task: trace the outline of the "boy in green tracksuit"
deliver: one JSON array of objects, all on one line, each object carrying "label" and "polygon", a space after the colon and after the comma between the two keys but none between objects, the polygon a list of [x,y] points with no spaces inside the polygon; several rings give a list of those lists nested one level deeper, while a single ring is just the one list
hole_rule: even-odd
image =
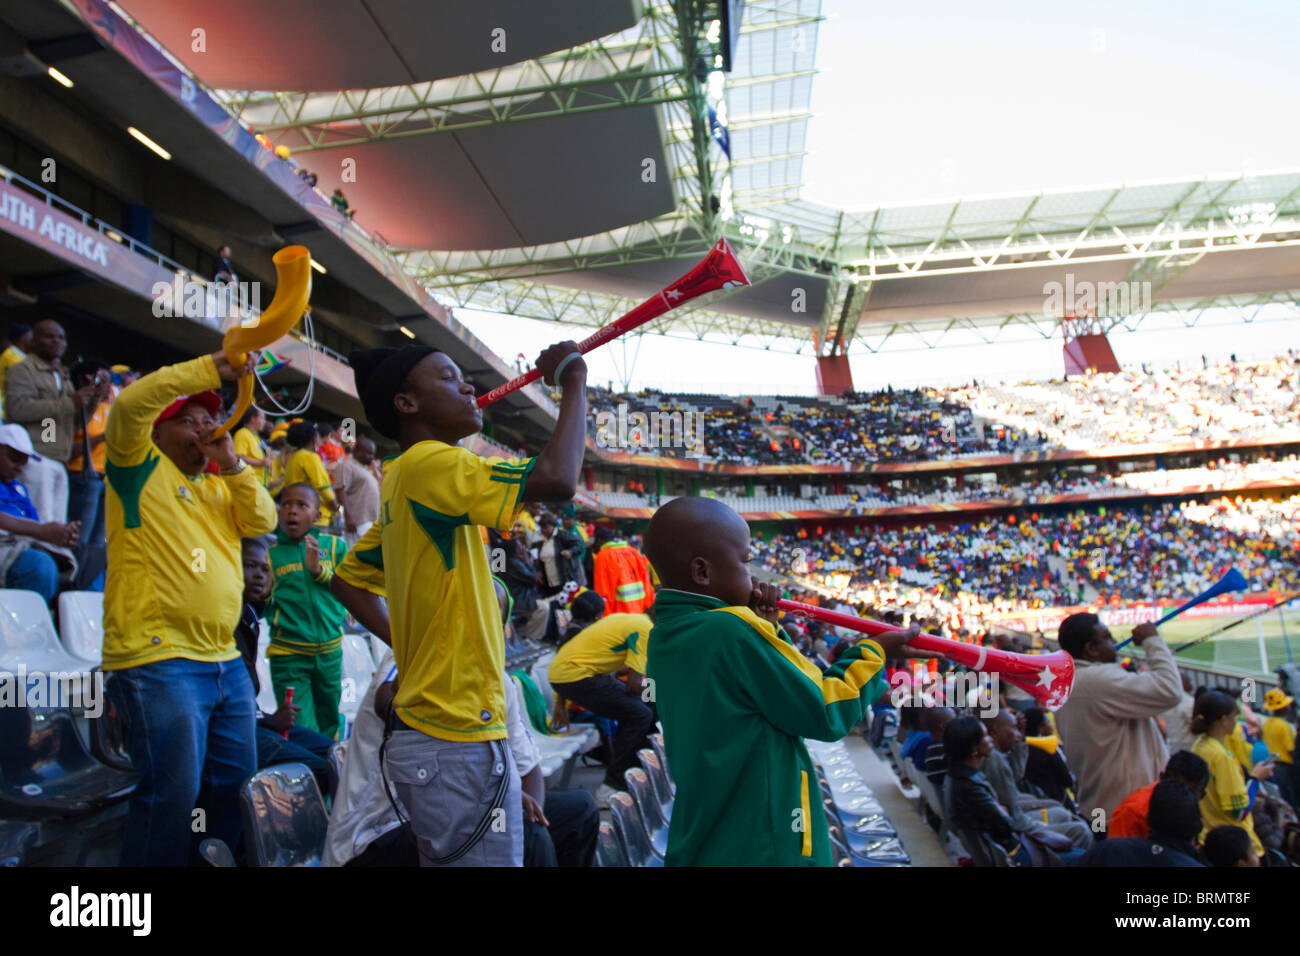
[{"label": "boy in green tracksuit", "polygon": [[656,512],[645,533],[646,555],[663,582],[653,609],[657,620],[649,641],[647,673],[663,727],[668,763],[678,786],[665,856],[667,865],[757,865],[830,866],[832,861],[828,826],[812,762],[801,738],[834,741],[845,735],[865,714],[868,685],[888,656],[931,656],[903,648],[915,631],[858,640],[824,674],[800,653],[777,623],[777,590],[770,585],[754,586],[747,565],[751,558],[747,525],[734,511],[712,498],[676,498]]},{"label": "boy in green tracksuit", "polygon": [[320,515],[319,496],[308,483],[294,483],[284,488],[278,502],[279,525],[276,544],[268,550],[273,582],[267,616],[270,626],[270,643],[267,654],[276,700],[282,703],[287,686],[295,689],[294,704],[299,706],[297,725],[331,737],[338,733],[341,684],[343,624],[348,611],[331,594],[330,583],[334,570],[348,550],[343,539],[320,531],[315,525]]}]

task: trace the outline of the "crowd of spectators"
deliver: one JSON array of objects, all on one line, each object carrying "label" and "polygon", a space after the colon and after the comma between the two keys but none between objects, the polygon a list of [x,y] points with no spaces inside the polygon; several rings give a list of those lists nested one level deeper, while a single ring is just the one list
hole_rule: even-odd
[{"label": "crowd of spectators", "polygon": [[788,423],[808,437],[810,462],[825,464],[861,464],[943,459],[965,456],[1007,454],[1044,447],[1042,436],[996,424],[982,427],[975,419],[969,406],[949,400],[945,392],[933,389],[885,389],[873,392],[843,395],[843,406],[829,405],[807,409]]},{"label": "crowd of spectators", "polygon": [[[631,410],[695,413],[702,417],[705,458],[750,465],[815,463],[857,465],[1013,454],[1046,449],[1088,449],[1119,444],[1238,439],[1266,439],[1284,433],[1300,408],[1300,382],[1294,353],[1255,363],[1230,362],[1193,369],[1129,369],[1118,373],[1076,376],[1060,381],[1012,384],[973,383],[958,387],[898,389],[848,393],[837,399],[727,397],[718,395],[678,395],[651,389],[629,394],[598,388],[588,389],[593,433],[595,416],[625,403]],[[629,442],[629,449],[647,454],[681,455],[680,449]]]},{"label": "crowd of spectators", "polygon": [[[38,591],[52,607],[60,590],[103,590],[107,560],[105,531],[107,452],[105,437],[109,413],[121,390],[141,377],[140,370],[90,357],[66,368],[62,360],[68,349],[67,336],[59,322],[47,318],[30,326],[19,324],[8,329],[9,345],[0,357],[0,417],[0,465],[0,585]],[[355,541],[378,515],[379,468],[373,442],[362,435],[344,452],[338,422],[274,421],[251,409],[234,432],[238,455],[275,497],[285,485],[307,479],[321,496],[322,526]],[[221,248],[220,271],[229,273],[229,248]],[[215,401],[228,404],[233,392]]]},{"label": "crowd of spectators", "polygon": [[[1153,624],[1138,625],[1132,637],[1145,653],[1143,662],[1120,661],[1114,638],[1094,613],[1075,613],[1060,626],[1059,645],[1076,660],[1073,694],[1056,715],[1045,712],[1029,694],[1005,683],[984,693],[959,664],[889,661],[885,675],[888,688],[872,705],[869,738],[878,747],[896,727],[895,769],[903,786],[924,780],[940,795],[926,814],[939,832],[941,814],[976,865],[994,865],[997,854],[1020,866],[1283,866],[1300,864],[1300,841],[1297,837],[1294,697],[1277,688],[1259,702],[1193,686],[1178,673],[1175,660]],[[1041,652],[1043,637],[958,625],[945,613],[951,605],[915,588],[911,595],[889,585],[852,591],[847,600],[813,591],[787,593],[792,599],[901,626],[909,618],[925,631],[1020,653]],[[799,651],[826,671],[858,635],[787,614],[782,623]]]},{"label": "crowd of spectators", "polygon": [[[891,696],[873,705],[870,739],[881,746],[891,724],[896,725],[896,771],[902,784],[923,781],[943,795],[939,800],[924,796],[937,829],[940,814],[977,865],[997,865],[998,855],[1019,866],[1290,866],[1300,864],[1300,842],[1297,838],[1294,698],[1283,689],[1271,689],[1263,700],[1191,685],[1153,624],[1137,625],[1130,638],[1144,653],[1143,662],[1121,661],[1114,638],[1094,613],[1082,612],[1062,621],[1058,637],[1061,649],[1075,660],[1072,697],[1053,715],[1026,695],[1005,694],[995,707],[953,691],[951,674],[918,683],[916,670],[895,671],[890,675]],[[1023,654],[1032,647],[1004,636],[994,644]]]},{"label": "crowd of spectators", "polygon": [[973,385],[948,391],[949,398],[970,407],[975,413],[1013,426],[1041,431],[1052,444],[1070,448],[1086,448],[1127,443],[1202,440],[1263,439],[1286,431],[1300,409],[1300,379],[1293,350],[1284,355],[1254,363],[1232,361],[1214,365],[1203,359],[1201,368],[1127,369],[1117,373],[1076,376],[1063,381],[994,386]]},{"label": "crowd of spectators", "polygon": [[[1242,569],[1254,590],[1300,588],[1300,538],[1294,535],[1295,500],[1268,503],[1222,498],[1210,503],[1171,503],[1122,508],[1099,506],[1058,514],[1013,514],[945,526],[830,528],[817,535],[805,529],[754,540],[755,562],[766,571],[806,576],[861,603],[928,615],[975,620],[1004,611],[1092,602],[1172,599],[1194,595],[1218,579],[1229,564]],[[1260,535],[1248,529],[1263,520],[1278,533]]]}]

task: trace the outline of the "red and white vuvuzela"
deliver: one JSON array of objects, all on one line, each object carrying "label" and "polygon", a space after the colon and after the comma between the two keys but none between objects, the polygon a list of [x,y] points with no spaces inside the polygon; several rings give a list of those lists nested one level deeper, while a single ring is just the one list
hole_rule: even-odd
[{"label": "red and white vuvuzela", "polygon": [[[1073,684],[1075,668],[1072,656],[1064,650],[1044,655],[1025,654],[977,646],[923,634],[910,641],[908,646],[920,650],[936,652],[951,660],[978,671],[996,673],[1003,679],[1034,697],[1049,711],[1057,711],[1069,698]],[[881,622],[840,613],[814,606],[786,600],[777,600],[777,607],[796,616],[816,619],[825,623],[872,635],[906,630]]]},{"label": "red and white vuvuzela", "polygon": [[[585,354],[699,296],[720,289],[751,285],[727,239],[720,239],[701,262],[689,272],[621,317],[578,343],[579,353]],[[539,379],[541,372],[536,368],[493,389],[476,399],[478,406],[483,407]]]}]

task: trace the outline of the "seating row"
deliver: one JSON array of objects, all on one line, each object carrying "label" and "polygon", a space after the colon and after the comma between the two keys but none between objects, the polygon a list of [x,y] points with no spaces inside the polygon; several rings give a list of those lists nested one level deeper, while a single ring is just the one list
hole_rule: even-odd
[{"label": "seating row", "polygon": [[938,823],[938,834],[941,845],[953,856],[950,837],[954,838],[976,867],[1000,867],[1015,866],[1006,851],[986,834],[951,827],[943,792],[930,781],[927,774],[916,771],[914,765],[905,767],[902,746],[894,735],[885,738],[884,742],[894,768],[901,780],[904,775],[918,788],[921,798],[918,802],[918,810],[924,818],[927,808]]},{"label": "seating row", "polygon": [[[240,792],[249,864],[261,867],[321,866],[328,823],[328,815],[315,778],[306,766],[298,763],[288,763],[264,769],[251,776]],[[209,840],[199,851],[214,866],[234,866],[233,854],[221,841]],[[348,746],[346,740],[335,745],[332,755],[340,775]],[[544,749],[549,745],[541,743],[553,738],[538,737],[539,744]],[[652,758],[656,755],[651,751],[645,751]]]},{"label": "seating row", "polygon": [[638,751],[639,768],[630,768],[623,774],[628,791],[610,795],[609,805],[611,820],[600,824],[597,851],[597,863],[601,866],[630,866],[663,867],[676,788],[669,774],[661,734],[650,735],[651,747]]},{"label": "seating row", "polygon": [[817,769],[837,864],[867,867],[909,865],[911,860],[898,837],[897,831],[853,762],[843,741],[833,743],[808,740],[806,744]]}]

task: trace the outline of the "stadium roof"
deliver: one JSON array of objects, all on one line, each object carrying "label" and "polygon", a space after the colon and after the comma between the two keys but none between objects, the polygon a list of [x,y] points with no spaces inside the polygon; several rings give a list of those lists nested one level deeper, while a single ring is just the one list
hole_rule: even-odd
[{"label": "stadium roof", "polygon": [[[1060,326],[1044,291],[1048,283],[1118,283],[1146,293],[1096,322],[1100,329],[1138,322],[1147,311],[1293,302],[1300,284],[1300,170],[979,199],[847,212],[799,199],[821,0],[749,0],[729,74],[719,72],[726,39],[717,2],[608,0],[434,4],[412,0],[322,0],[306,6],[233,0],[219,19],[202,0],[121,0],[121,5],[178,57],[244,121],[318,173],[323,188],[343,187],[359,220],[399,251],[402,264],[445,303],[579,324],[602,326],[686,271],[725,233],[742,252],[756,285],[701,299],[658,320],[650,331],[816,342],[819,351],[846,351],[855,341],[875,350],[901,331],[938,339],[950,328],[970,329],[989,341],[1004,328],[1026,324],[1049,336]],[[192,31],[197,22],[208,30],[203,50],[196,50]]]}]

